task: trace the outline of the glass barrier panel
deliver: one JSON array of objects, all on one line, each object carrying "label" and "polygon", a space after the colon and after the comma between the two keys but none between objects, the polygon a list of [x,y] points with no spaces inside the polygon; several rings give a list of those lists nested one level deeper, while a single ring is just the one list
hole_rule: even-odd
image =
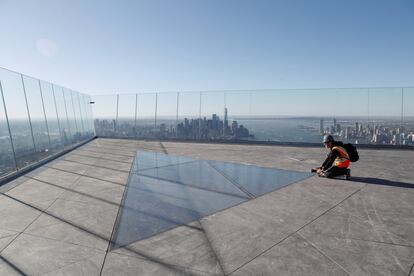
[{"label": "glass barrier panel", "polygon": [[[370,143],[373,144],[396,145],[402,145],[404,138],[404,130],[402,124],[402,102],[403,100],[401,88],[373,88],[369,90],[369,123],[372,136]],[[358,126],[359,129],[364,127]]]},{"label": "glass barrier panel", "polygon": [[144,94],[138,94],[137,114],[136,127],[137,137],[142,138],[153,138],[157,137],[158,133],[156,127],[156,119],[155,115],[157,95],[154,93],[148,93]]},{"label": "glass barrier panel", "polygon": [[[225,135],[224,136],[225,139],[248,140],[254,140],[254,136],[252,133],[256,132],[255,127],[255,123],[257,123],[256,117],[252,115],[252,99],[253,93],[249,91],[244,91],[236,92],[230,91],[232,92],[225,92],[225,102],[224,131]],[[249,127],[245,127],[247,123]]]},{"label": "glass barrier panel", "polygon": [[68,124],[71,135],[71,143],[73,144],[77,142],[79,138],[79,131],[74,112],[72,98],[71,92],[69,89],[63,88],[64,94],[63,92],[66,107],[65,111],[67,114]]},{"label": "glass barrier panel", "polygon": [[403,113],[402,111],[403,120],[404,134],[402,142],[403,145],[409,145],[414,146],[414,88],[404,88],[403,93]]},{"label": "glass barrier panel", "polygon": [[159,138],[164,139],[176,138],[177,118],[177,93],[171,92],[165,93],[158,93],[157,98],[157,129]]},{"label": "glass barrier panel", "polygon": [[135,117],[136,113],[137,95],[135,94],[120,94],[118,101],[118,118],[116,128],[116,137],[136,137],[135,128],[135,122],[136,124]]},{"label": "glass barrier panel", "polygon": [[91,98],[94,103],[92,106],[92,110],[94,118],[94,123],[96,135],[103,137],[113,137],[114,135],[116,122],[117,110],[117,95],[102,95],[96,96],[92,95]]},{"label": "glass barrier panel", "polygon": [[50,140],[51,144],[51,151],[56,152],[62,150],[63,146],[62,138],[60,129],[60,125],[57,116],[52,84],[41,80],[41,88],[42,96],[46,118],[46,122],[48,127]]},{"label": "glass barrier panel", "polygon": [[83,120],[83,116],[79,100],[79,93],[75,91],[71,90],[72,98],[75,112],[75,116],[80,132],[80,140],[83,140],[84,138],[85,129]]},{"label": "glass barrier panel", "polygon": [[[6,114],[4,108],[4,104],[2,94],[2,80],[0,76],[0,176],[5,175],[15,170],[16,170],[16,166],[14,157],[13,152],[12,143],[10,138],[8,126],[6,118]],[[0,71],[2,70],[4,69],[0,69]]]},{"label": "glass barrier panel", "polygon": [[220,139],[224,139],[224,132],[225,128],[229,129],[228,122],[225,126],[226,113],[225,106],[225,92],[207,92],[205,93],[201,93],[201,109],[200,114],[201,114],[199,138],[211,140]]},{"label": "glass barrier panel", "polygon": [[13,141],[17,164],[18,169],[36,162],[38,157],[34,147],[34,141],[31,130],[23,85],[22,78],[20,74],[5,70],[0,70],[0,78],[2,85],[4,100],[9,121],[10,128]]},{"label": "glass barrier panel", "polygon": [[27,76],[23,76],[29,112],[33,131],[33,134],[35,142],[35,146],[38,157],[38,159],[46,158],[50,153],[50,141],[49,134],[45,118],[45,113],[43,107],[42,97],[40,87],[40,82],[36,79]]},{"label": "glass barrier panel", "polygon": [[67,146],[71,145],[72,141],[72,134],[70,130],[70,127],[67,115],[65,102],[64,91],[62,87],[55,85],[53,85],[54,96],[55,100],[57,113],[59,121],[62,140],[64,145]]},{"label": "glass barrier panel", "polygon": [[76,121],[78,128],[78,132],[79,137],[78,141],[81,141],[83,138],[84,130],[84,126],[82,118],[82,116],[79,103],[78,94],[76,91],[71,90],[71,93],[73,105],[75,116]]},{"label": "glass barrier panel", "polygon": [[201,92],[180,92],[179,96],[178,113],[177,137],[181,139],[197,139],[200,135],[199,129],[200,121],[200,98]]},{"label": "glass barrier panel", "polygon": [[84,119],[86,135],[86,138],[88,138],[92,137],[92,131],[91,122],[88,110],[90,104],[89,103],[85,94],[80,93],[80,97],[81,105],[83,109]]},{"label": "glass barrier panel", "polygon": [[95,136],[95,130],[93,118],[92,107],[93,104],[91,103],[92,101],[90,96],[86,95],[85,94],[86,102],[86,108],[88,116],[89,124],[90,133],[91,137]]}]

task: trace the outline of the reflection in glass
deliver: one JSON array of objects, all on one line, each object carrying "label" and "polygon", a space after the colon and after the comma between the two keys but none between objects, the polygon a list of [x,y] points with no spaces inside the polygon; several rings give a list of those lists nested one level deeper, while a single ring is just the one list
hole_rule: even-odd
[{"label": "reflection in glass", "polygon": [[30,117],[31,122],[33,131],[33,135],[35,142],[35,148],[38,155],[38,159],[41,159],[49,155],[50,145],[50,139],[48,130],[45,118],[45,112],[43,106],[42,98],[39,81],[31,77],[23,76],[24,84]]},{"label": "reflection in glass", "polygon": [[94,118],[94,124],[97,135],[101,137],[113,137],[115,132],[116,119],[117,115],[117,95],[100,95],[98,96],[91,96],[92,100],[94,103],[92,106],[92,110]]},{"label": "reflection in glass", "polygon": [[46,122],[48,127],[50,140],[51,144],[51,148],[52,152],[60,151],[63,147],[59,121],[57,115],[54,96],[52,84],[44,81],[40,81],[41,91],[46,117]]},{"label": "reflection in glass", "polygon": [[75,117],[73,106],[72,98],[70,90],[66,88],[63,88],[64,93],[63,94],[66,108],[65,111],[67,113],[67,117],[69,129],[71,134],[71,139],[72,143],[76,143],[79,138],[77,134],[78,132],[78,128]]},{"label": "reflection in glass", "polygon": [[10,71],[0,70],[0,79],[2,83],[3,94],[7,112],[16,158],[18,168],[21,168],[31,164],[37,161],[37,153],[36,153],[29,121],[26,102],[21,75]]},{"label": "reflection in glass", "polygon": [[53,85],[54,96],[56,107],[56,111],[58,116],[61,133],[62,140],[64,145],[67,146],[71,144],[71,133],[66,110],[64,94],[63,89],[62,87],[55,85]]},{"label": "reflection in glass", "polygon": [[137,103],[137,109],[136,132],[137,132],[136,136],[140,138],[151,138],[157,136],[158,132],[155,126],[156,122],[155,115],[156,101],[156,97],[157,97],[155,93],[150,93],[146,94],[138,94]]},{"label": "reflection in glass", "polygon": [[84,131],[84,127],[82,119],[82,114],[81,114],[79,102],[77,94],[79,94],[71,89],[71,94],[73,107],[75,116],[76,123],[78,128],[78,132],[77,134],[78,136],[77,141],[83,140],[82,139],[82,138]]},{"label": "reflection in glass", "polygon": [[119,137],[136,137],[135,127],[135,123],[136,123],[135,119],[137,98],[137,94],[120,94],[118,100],[118,115],[116,123],[116,135]]},{"label": "reflection in glass", "polygon": [[9,127],[5,110],[5,105],[3,101],[4,97],[3,96],[2,82],[0,78],[0,138],[0,176],[4,175],[13,171],[17,169],[16,165],[12,140],[11,141],[10,136]]},{"label": "reflection in glass", "polygon": [[157,138],[176,138],[177,120],[177,93],[158,93],[157,98],[157,125],[156,130],[158,131]]}]

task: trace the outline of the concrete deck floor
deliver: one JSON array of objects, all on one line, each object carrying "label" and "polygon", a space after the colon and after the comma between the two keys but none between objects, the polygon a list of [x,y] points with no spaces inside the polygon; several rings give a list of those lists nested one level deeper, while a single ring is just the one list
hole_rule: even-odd
[{"label": "concrete deck floor", "polygon": [[183,226],[168,231],[119,249],[108,251],[108,246],[133,158],[137,149],[155,151],[198,158],[252,164],[267,167],[307,171],[324,160],[325,150],[321,148],[308,148],[157,142],[105,139],[97,139],[50,163],[1,187],[0,202],[0,276],[17,274],[38,275],[229,275],[411,275],[414,261],[414,152],[391,150],[360,150],[361,161],[352,165],[353,181],[333,180],[313,177]]}]

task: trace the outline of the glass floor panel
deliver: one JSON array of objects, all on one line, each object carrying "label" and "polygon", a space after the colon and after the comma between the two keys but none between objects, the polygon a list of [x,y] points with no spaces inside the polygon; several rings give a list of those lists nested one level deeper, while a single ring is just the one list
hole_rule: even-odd
[{"label": "glass floor panel", "polygon": [[133,187],[129,186],[127,191],[118,225],[117,232],[113,241],[113,248],[121,247],[146,238],[175,227],[186,224],[190,222],[221,210],[236,205],[248,199],[226,195],[218,192],[208,191],[188,186],[134,174],[130,178],[130,184],[133,183]]},{"label": "glass floor panel", "polygon": [[159,179],[178,183],[195,187],[206,190],[213,191],[230,195],[248,198],[250,196],[245,193],[232,182],[225,177],[221,173],[211,166],[209,165],[207,161],[199,160],[194,162],[164,167],[152,169],[138,172],[142,175]]},{"label": "glass floor panel", "polygon": [[162,153],[156,152],[152,152],[138,151],[135,157],[135,161],[132,170],[136,172],[143,170],[154,168],[167,166],[194,161],[194,159],[179,156],[167,155]]},{"label": "glass floor panel", "polygon": [[198,219],[283,187],[311,176],[313,174],[286,170],[273,169],[226,162],[198,160],[185,157],[180,157],[159,153],[138,151],[129,178],[119,213],[112,241],[112,249],[124,246]]},{"label": "glass floor panel", "polygon": [[210,165],[217,169],[225,175],[231,180],[239,185],[248,192],[256,197],[283,187],[288,185],[305,179],[313,175],[309,173],[294,171],[259,167],[251,165],[245,165],[225,162],[209,161]]}]

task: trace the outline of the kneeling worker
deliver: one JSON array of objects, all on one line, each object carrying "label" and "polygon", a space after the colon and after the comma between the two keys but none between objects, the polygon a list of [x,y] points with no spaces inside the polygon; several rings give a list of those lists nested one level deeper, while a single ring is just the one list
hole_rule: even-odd
[{"label": "kneeling worker", "polygon": [[350,163],[349,156],[347,152],[344,147],[343,143],[339,141],[334,141],[334,138],[330,135],[325,135],[323,138],[323,142],[326,148],[331,149],[326,159],[321,166],[311,170],[312,172],[316,172],[319,176],[323,177],[332,178],[339,176],[345,176],[345,179],[350,179],[350,169],[348,169]]}]

